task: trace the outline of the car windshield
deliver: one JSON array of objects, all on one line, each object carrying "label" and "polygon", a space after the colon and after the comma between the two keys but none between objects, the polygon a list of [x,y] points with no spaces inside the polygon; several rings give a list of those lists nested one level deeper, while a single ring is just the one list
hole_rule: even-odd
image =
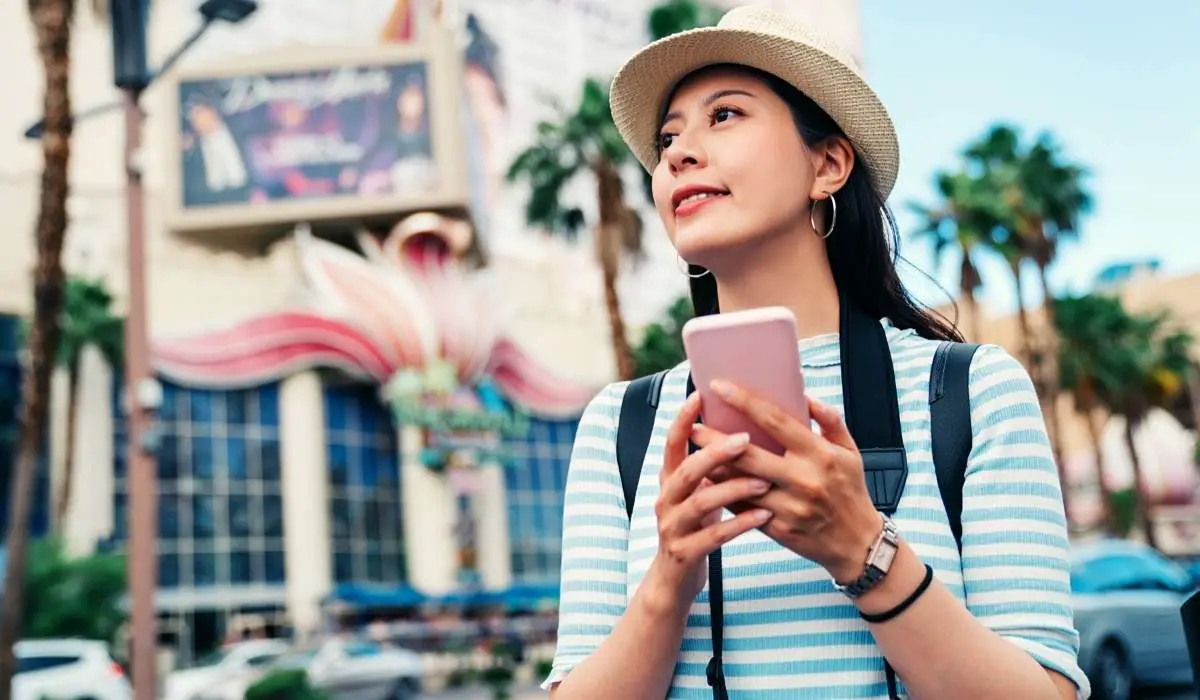
[{"label": "car windshield", "polygon": [[1123,552],[1102,554],[1094,557],[1082,558],[1074,562],[1071,571],[1072,590],[1077,593],[1097,593],[1120,590],[1162,590],[1184,592],[1192,587],[1191,577],[1177,564],[1159,555],[1148,553]]}]

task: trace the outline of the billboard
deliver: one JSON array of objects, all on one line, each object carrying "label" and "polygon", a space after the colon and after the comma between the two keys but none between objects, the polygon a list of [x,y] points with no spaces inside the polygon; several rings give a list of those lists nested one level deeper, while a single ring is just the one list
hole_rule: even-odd
[{"label": "billboard", "polygon": [[205,71],[187,73],[176,80],[168,185],[168,217],[171,228],[178,231],[272,228],[300,221],[355,220],[392,216],[417,209],[464,209],[467,202],[466,157],[462,146],[459,89],[461,78],[460,60],[447,41],[401,46],[356,49],[294,50]]}]

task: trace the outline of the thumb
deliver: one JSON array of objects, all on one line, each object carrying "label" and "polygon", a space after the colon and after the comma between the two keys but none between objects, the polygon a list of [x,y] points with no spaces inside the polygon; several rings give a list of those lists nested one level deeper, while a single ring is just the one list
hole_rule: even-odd
[{"label": "thumb", "polygon": [[820,429],[821,436],[830,442],[847,449],[857,449],[854,441],[840,414],[836,409],[821,402],[811,396],[807,396],[809,413]]}]

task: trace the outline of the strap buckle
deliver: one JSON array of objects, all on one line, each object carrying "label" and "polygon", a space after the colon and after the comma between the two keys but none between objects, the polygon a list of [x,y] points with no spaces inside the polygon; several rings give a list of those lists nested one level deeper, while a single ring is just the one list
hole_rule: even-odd
[{"label": "strap buckle", "polygon": [[711,658],[706,667],[706,678],[709,686],[713,688],[713,694],[714,700],[728,700],[728,693],[722,664],[718,658],[715,656]]}]

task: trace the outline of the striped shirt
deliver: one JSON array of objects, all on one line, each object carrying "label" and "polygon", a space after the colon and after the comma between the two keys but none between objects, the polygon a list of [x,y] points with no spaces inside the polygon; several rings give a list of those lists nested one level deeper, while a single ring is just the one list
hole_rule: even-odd
[{"label": "striped shirt", "polygon": [[[931,452],[928,379],[937,343],[884,323],[894,364],[909,478],[894,520],[906,541],[979,621],[1034,657],[1040,664],[1072,679],[1086,698],[1089,686],[1077,663],[1078,642],[1070,599],[1067,532],[1058,478],[1036,394],[1025,368],[997,345],[978,349],[969,372],[973,440],[963,494],[961,558],[940,499]],[[733,698],[887,698],[883,656],[853,605],[834,589],[826,571],[753,529],[723,548],[725,667],[729,689]],[[624,383],[612,383],[591,402],[582,418],[569,467],[565,497],[560,612],[557,651],[545,688],[554,685],[599,647],[625,610],[658,549],[654,508],[666,434],[686,395],[687,363],[672,370],[666,379],[631,518],[627,518],[615,451],[615,437]],[[710,699],[704,669],[712,650],[707,589],[693,602],[668,698]],[[831,334],[800,341],[807,392],[842,411],[839,336]]]}]

